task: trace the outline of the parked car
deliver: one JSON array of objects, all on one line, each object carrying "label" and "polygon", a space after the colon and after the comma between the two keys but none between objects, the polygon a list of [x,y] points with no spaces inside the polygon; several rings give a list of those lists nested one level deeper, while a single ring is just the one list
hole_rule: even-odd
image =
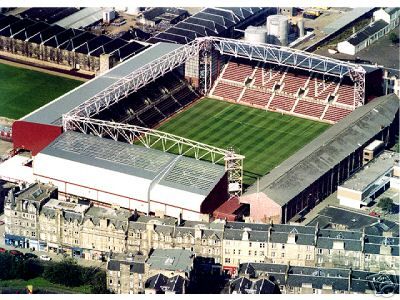
[{"label": "parked car", "polygon": [[50,261],[51,259],[52,258],[46,255],[42,255],[38,258],[41,260],[46,261]]},{"label": "parked car", "polygon": [[30,258],[34,259],[39,257],[38,256],[32,253],[25,253],[24,257],[27,259],[32,259]]},{"label": "parked car", "polygon": [[14,256],[23,256],[23,253],[17,250],[11,250],[9,253]]},{"label": "parked car", "polygon": [[8,251],[6,249],[2,248],[0,248],[0,253],[5,253]]},{"label": "parked car", "polygon": [[371,216],[378,217],[380,217],[380,214],[376,213],[378,212],[372,211],[368,214]]}]

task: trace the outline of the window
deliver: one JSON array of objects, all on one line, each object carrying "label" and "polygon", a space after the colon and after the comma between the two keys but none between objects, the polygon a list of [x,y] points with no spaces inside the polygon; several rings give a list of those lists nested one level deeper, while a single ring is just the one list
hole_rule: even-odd
[{"label": "window", "polygon": [[252,251],[250,250],[249,249],[248,255],[251,256],[252,255]]},{"label": "window", "polygon": [[311,260],[311,255],[309,254],[306,255],[306,260]]},{"label": "window", "polygon": [[260,251],[260,256],[264,256],[264,251]]},{"label": "window", "polygon": [[272,243],[271,245],[271,249],[272,247],[273,249],[276,248],[276,244],[274,243]]},{"label": "window", "polygon": [[112,280],[111,278],[109,281],[109,282],[111,285],[113,281]]},{"label": "window", "polygon": [[241,250],[239,248],[238,250],[238,255],[242,254],[241,253]]},{"label": "window", "polygon": [[322,249],[319,249],[317,250],[318,254],[322,254],[323,250],[322,252]]},{"label": "window", "polygon": [[285,249],[285,244],[282,244],[282,249]]},{"label": "window", "polygon": [[225,249],[225,254],[230,254],[230,250],[229,249]]},{"label": "window", "polygon": [[36,235],[35,231],[34,233],[33,231],[31,234],[32,237],[35,237]]},{"label": "window", "polygon": [[230,263],[230,261],[231,263],[230,258],[225,258],[225,263]]},{"label": "window", "polygon": [[237,254],[235,253],[235,249],[233,249],[233,255]]},{"label": "window", "polygon": [[260,248],[265,248],[265,243],[260,243]]},{"label": "window", "polygon": [[254,251],[254,256],[257,256],[257,251]]},{"label": "window", "polygon": [[301,258],[301,254],[298,254],[297,257],[297,259],[300,259]]},{"label": "window", "polygon": [[275,252],[271,252],[271,257],[275,257]]},{"label": "window", "polygon": [[281,258],[284,258],[285,257],[285,253],[281,253]]}]

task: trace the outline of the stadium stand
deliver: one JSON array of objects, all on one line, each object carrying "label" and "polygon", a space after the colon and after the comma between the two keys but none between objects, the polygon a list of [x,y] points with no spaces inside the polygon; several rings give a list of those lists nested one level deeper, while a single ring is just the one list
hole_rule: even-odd
[{"label": "stadium stand", "polygon": [[[394,94],[378,97],[373,101],[356,109],[336,124],[332,126],[304,147],[286,160],[279,166],[260,179],[258,184],[253,184],[241,198],[241,203],[250,204],[250,216],[255,220],[272,220],[279,223],[287,223],[291,219],[306,213],[310,210],[319,202],[335,191],[337,187],[353,174],[363,164],[362,155],[364,148],[373,141],[377,139],[383,141],[387,147],[391,147],[395,142],[395,137],[398,133],[399,111],[399,98]],[[337,114],[326,112],[325,117],[331,114],[336,118]],[[337,109],[333,106],[328,109]]]},{"label": "stadium stand", "polygon": [[124,99],[110,108],[103,111],[94,118],[110,120],[117,122],[126,123],[151,128],[200,97],[198,93],[187,83],[177,71],[173,71],[168,73]]},{"label": "stadium stand", "polygon": [[241,34],[233,29],[243,29],[249,25],[257,25],[265,22],[265,17],[276,12],[276,8],[246,7],[237,7],[229,8],[225,7],[223,8],[204,8],[201,11],[171,27],[165,31],[156,35],[147,41],[151,43],[155,43],[160,41],[184,44],[192,41],[197,37],[212,36],[235,37]]},{"label": "stadium stand", "polygon": [[[22,19],[12,16],[8,16],[0,15],[0,50],[5,52],[6,57],[8,53],[14,60],[17,53],[19,60],[23,61],[27,58],[32,59],[36,59],[38,63],[51,63],[72,69],[77,68],[94,73],[104,72],[109,68],[147,48],[148,47],[132,40],[126,41],[119,38],[113,39],[103,35],[98,36],[82,30],[71,28],[67,29],[58,25],[51,25],[42,21],[36,21],[29,19]],[[109,63],[100,64],[100,56],[104,54],[108,54]],[[99,69],[103,66],[102,70]]]},{"label": "stadium stand", "polygon": [[256,63],[236,58],[231,58],[222,69],[220,74],[211,90],[211,94],[221,99],[252,105],[257,107],[274,111],[278,111],[302,117],[314,119],[331,123],[335,123],[350,113],[354,108],[354,87],[350,81],[345,79],[340,80],[335,77],[323,76],[314,72],[308,72],[266,63]]},{"label": "stadium stand", "polygon": [[125,32],[120,36],[118,37],[128,42],[135,40],[144,41],[150,38],[151,36],[150,34],[141,30],[137,28],[133,28]]}]

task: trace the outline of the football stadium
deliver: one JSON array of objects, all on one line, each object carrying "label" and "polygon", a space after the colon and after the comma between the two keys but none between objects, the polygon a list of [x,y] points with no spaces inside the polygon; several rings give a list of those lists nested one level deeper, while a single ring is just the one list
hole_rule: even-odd
[{"label": "football stadium", "polygon": [[[377,68],[368,68],[281,46],[217,37],[199,37],[186,44],[158,42],[131,58],[15,122],[13,126],[13,139],[15,151],[31,151],[33,159],[30,178],[57,185],[60,195],[89,199],[102,205],[119,206],[145,213],[159,213],[188,220],[203,220],[232,197],[239,197],[268,217],[284,223],[300,212],[313,206],[331,192],[360,165],[359,150],[378,135],[392,132],[398,116],[398,99],[381,97],[374,100],[379,94],[381,70]],[[294,178],[290,171],[323,148],[343,141],[355,144],[351,153],[329,148],[332,152],[329,158],[318,156],[309,165],[322,159],[325,165],[313,173],[315,180],[293,192],[293,197],[286,199],[273,198],[265,192],[269,188],[282,185],[276,179],[286,178],[285,185],[301,181],[301,174]],[[374,111],[386,111],[385,122],[366,122],[375,118]],[[31,162],[18,160],[18,164],[26,167]],[[348,130],[352,130],[353,139],[348,141]],[[316,185],[320,179],[328,178],[323,184]],[[259,206],[259,193],[264,204]],[[10,180],[18,181],[19,174]],[[275,175],[273,183],[267,180]]]}]

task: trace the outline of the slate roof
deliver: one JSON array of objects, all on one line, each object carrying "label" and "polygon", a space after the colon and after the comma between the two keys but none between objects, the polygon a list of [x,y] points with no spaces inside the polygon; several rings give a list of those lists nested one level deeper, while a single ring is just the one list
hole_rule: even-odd
[{"label": "slate roof", "polygon": [[388,22],[387,24],[384,20],[378,20],[369,25],[368,25],[348,38],[347,41],[348,42],[353,45],[356,46],[363,42],[369,38],[373,35],[381,30],[387,26],[388,26]]}]

